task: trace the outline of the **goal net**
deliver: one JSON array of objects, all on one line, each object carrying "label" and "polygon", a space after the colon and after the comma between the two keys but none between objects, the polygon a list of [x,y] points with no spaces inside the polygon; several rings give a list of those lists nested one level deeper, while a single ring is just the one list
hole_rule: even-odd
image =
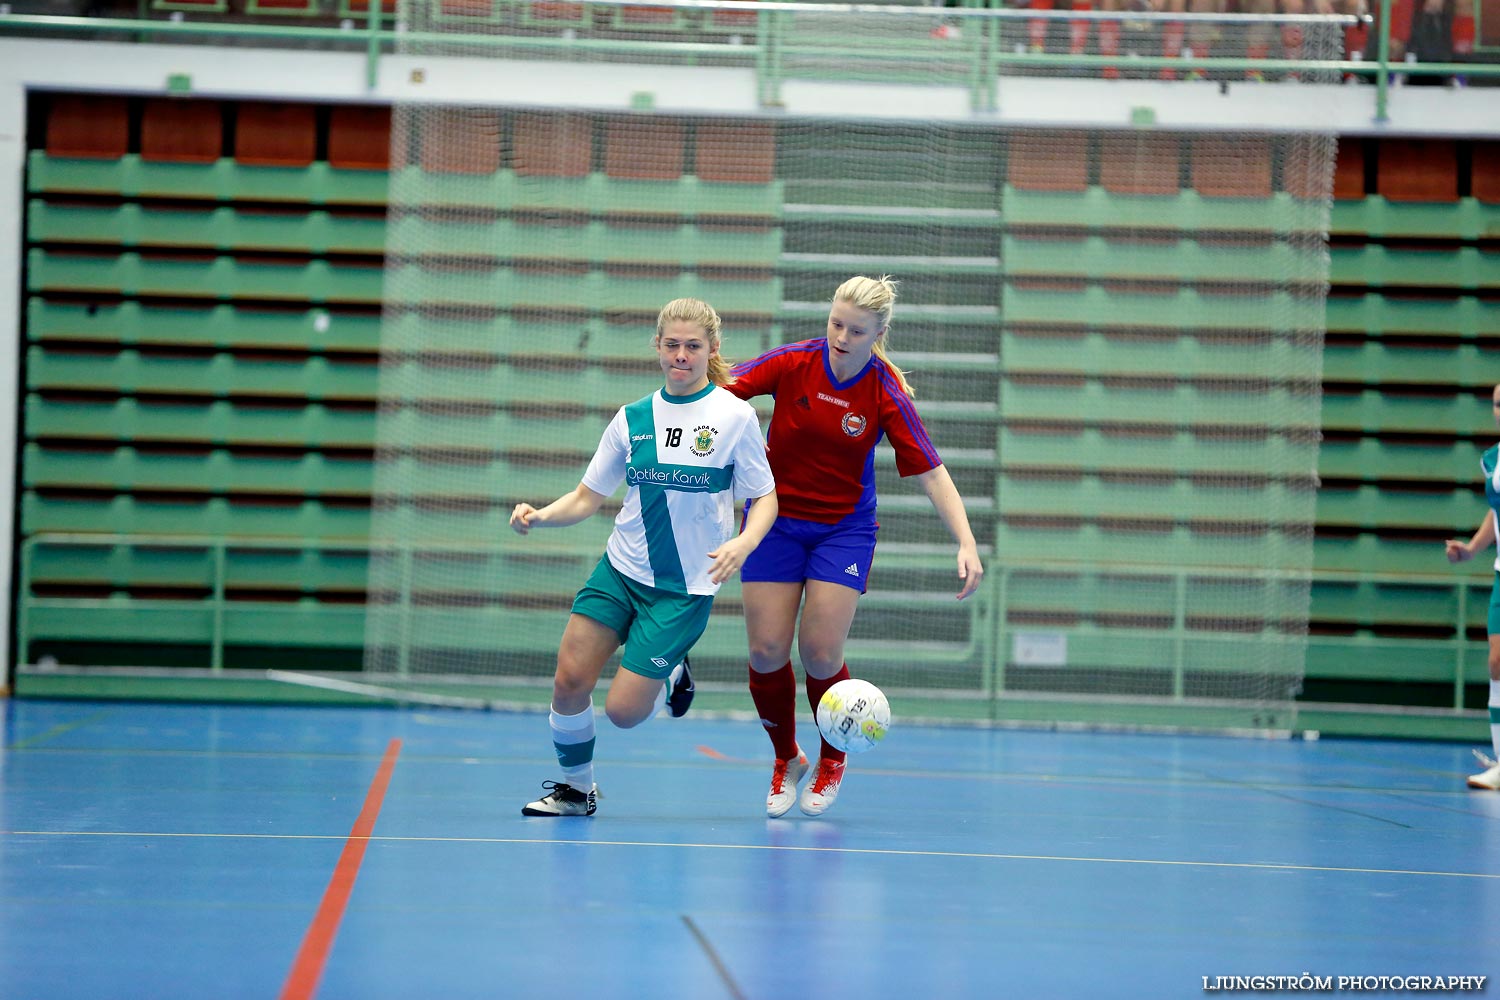
[{"label": "goal net", "polygon": [[[876,453],[880,530],[875,567],[847,646],[851,672],[885,687],[904,716],[1286,729],[1302,673],[1312,557],[1332,136],[1212,127],[1071,127],[1064,120],[999,126],[960,117],[913,124],[898,107],[925,98],[1007,109],[1012,101],[1138,100],[1147,87],[1159,105],[1253,86],[1244,67],[1191,73],[1171,21],[1119,22],[1119,47],[1092,22],[1071,69],[1036,58],[1078,46],[1075,21],[1043,11],[1001,19],[937,7],[889,17],[863,9],[791,4],[774,16],[738,8],[613,6],[528,2],[491,21],[442,6],[406,11],[409,54],[463,57],[555,83],[559,59],[580,76],[577,102],[546,107],[475,90],[473,105],[407,103],[395,109],[365,677],[392,685],[466,685],[489,696],[544,706],[570,601],[601,553],[621,494],[586,524],[517,537],[506,526],[515,502],[547,503],[575,487],[613,411],[661,385],[650,341],[658,308],[679,295],[706,299],[725,318],[725,354],[740,361],[778,344],[822,336],[831,292],[850,274],[892,274],[901,284],[888,346],[914,385],[917,407],[963,497],[989,573],[979,595],[958,603],[954,545],[919,486],[899,478],[887,445]],[[693,660],[708,707],[748,707],[740,587],[725,586]],[[687,69],[707,87],[747,78],[773,115],[680,113],[655,108],[664,69]],[[1267,77],[1292,41],[1272,23],[1225,22],[1212,29],[1216,45],[1265,60]],[[640,75],[635,110],[591,108],[587,85]],[[1300,58],[1336,58],[1343,29],[1308,24],[1296,38]],[[854,38],[861,78],[837,80],[827,38]],[[798,114],[834,92],[849,113]],[[487,46],[444,36],[488,31]]]}]

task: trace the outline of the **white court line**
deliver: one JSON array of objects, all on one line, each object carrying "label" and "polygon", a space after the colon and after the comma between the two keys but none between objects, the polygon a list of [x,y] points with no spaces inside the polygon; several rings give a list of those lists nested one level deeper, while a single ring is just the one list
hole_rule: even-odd
[{"label": "white court line", "polygon": [[1459,872],[1286,864],[1278,863],[1221,862],[1070,856],[1031,855],[977,852],[959,852],[777,845],[650,842],[584,840],[573,841],[538,838],[429,837],[375,836],[356,838],[345,835],[92,831],[33,830],[0,830],[0,836],[29,836],[277,840],[336,840],[342,842],[362,838],[369,842],[456,844],[558,845],[800,852],[874,856],[1112,864],[1201,868],[1423,876],[1500,880],[1500,873]]}]

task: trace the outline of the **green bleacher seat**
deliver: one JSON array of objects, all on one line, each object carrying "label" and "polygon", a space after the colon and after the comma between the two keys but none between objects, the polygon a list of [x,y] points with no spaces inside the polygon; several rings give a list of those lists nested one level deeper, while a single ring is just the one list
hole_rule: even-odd
[{"label": "green bleacher seat", "polygon": [[1233,231],[1280,234],[1316,231],[1317,215],[1289,195],[1280,192],[1267,199],[1254,198],[1236,199],[1207,198],[1189,189],[1168,197],[1116,194],[1094,185],[1082,193],[1033,191],[1005,185],[1000,194],[1001,211],[1009,227],[1074,227],[1092,231],[1125,229],[1187,233]]},{"label": "green bleacher seat", "polygon": [[88,532],[114,534],[197,535],[214,536],[265,536],[285,538],[356,539],[369,536],[369,510],[362,505],[337,503],[330,504],[311,499],[288,503],[210,497],[199,500],[158,499],[125,495],[105,496],[27,491],[22,498],[22,533],[29,535],[38,532]]},{"label": "green bleacher seat", "polygon": [[[150,538],[141,537],[89,545],[48,543],[44,535],[29,548],[31,578],[54,586],[98,584],[118,589],[159,586],[212,587],[217,539],[205,539],[199,548],[153,544]],[[369,558],[363,547],[343,549],[301,545],[278,548],[250,548],[224,539],[224,580],[227,587],[269,590],[299,590],[306,593],[333,591],[354,592],[363,590],[368,584]]]},{"label": "green bleacher seat", "polygon": [[1093,471],[1188,472],[1258,475],[1270,470],[1295,470],[1300,462],[1312,461],[1312,448],[1298,445],[1279,434],[1230,437],[1163,427],[1138,434],[1076,423],[1064,425],[1049,424],[1038,427],[1007,425],[1000,432],[999,454],[1008,469],[1047,468]]},{"label": "green bleacher seat", "polygon": [[1469,290],[1500,289],[1500,253],[1487,252],[1476,247],[1464,247],[1445,249],[1396,249],[1374,245],[1360,247],[1330,246],[1330,282],[1335,285],[1379,287],[1419,286],[1424,288],[1441,287]]},{"label": "green bleacher seat", "polygon": [[307,350],[373,352],[381,348],[381,315],[374,311],[332,311],[322,308],[275,310],[227,304],[197,307],[144,304],[136,301],[102,304],[82,304],[33,296],[27,303],[27,332],[32,341],[65,340],[107,341],[121,344],[164,345],[230,348],[281,348]]},{"label": "green bleacher seat", "polygon": [[1500,225],[1500,204],[1487,204],[1474,198],[1462,198],[1455,202],[1417,203],[1392,202],[1373,194],[1361,199],[1335,202],[1331,209],[1330,232],[1337,235],[1357,235],[1381,239],[1422,238],[1443,238],[1455,240],[1475,240],[1489,238]]},{"label": "green bleacher seat", "polygon": [[87,450],[28,444],[23,455],[25,485],[34,488],[94,488],[98,489],[283,494],[313,497],[336,495],[368,497],[372,488],[373,468],[369,458],[332,458],[316,453],[297,455],[238,454],[222,450],[188,453],[124,446],[106,450]]},{"label": "green bleacher seat", "polygon": [[28,255],[28,288],[34,292],[90,292],[136,296],[167,296],[191,299],[253,299],[300,302],[377,304],[382,301],[383,271],[378,267],[316,260],[291,264],[281,260],[223,257],[204,259],[129,252],[113,255],[66,254],[32,249]]},{"label": "green bleacher seat", "polygon": [[1079,551],[1108,551],[1113,561],[1147,566],[1198,567],[1300,565],[1300,544],[1276,531],[1262,533],[1249,530],[1249,525],[1239,524],[1235,534],[1209,531],[1210,521],[1198,527],[1146,519],[1135,519],[1103,525],[1081,519],[1059,518],[1014,518],[1002,507],[994,541],[997,550],[1014,563],[1038,562],[1045,564],[1055,559],[1058,552]]},{"label": "green bleacher seat", "polygon": [[1340,435],[1325,437],[1319,448],[1319,473],[1326,479],[1374,480],[1379,479],[1412,480],[1462,484],[1476,482],[1479,477],[1479,455],[1483,449],[1464,441],[1434,440],[1385,440],[1369,436],[1348,437]]},{"label": "green bleacher seat", "polygon": [[1008,324],[1086,325],[1100,328],[1125,327],[1220,330],[1288,330],[1321,328],[1324,320],[1320,302],[1310,297],[1277,292],[1261,295],[1210,294],[1188,288],[1169,293],[1150,288],[1134,291],[1114,290],[1095,285],[1057,290],[1026,287],[1011,282],[1004,290],[1002,310]]},{"label": "green bleacher seat", "polygon": [[269,250],[315,254],[338,253],[380,254],[385,248],[385,220],[381,216],[334,214],[322,209],[295,214],[258,212],[226,207],[206,207],[199,209],[174,209],[130,203],[119,205],[52,203],[33,198],[28,207],[28,239],[34,242],[58,242],[132,247],[171,247],[233,250]]},{"label": "green bleacher seat", "polygon": [[416,166],[391,172],[390,200],[403,205],[481,208],[489,212],[499,207],[528,212],[559,211],[575,215],[701,219],[707,218],[776,220],[779,216],[783,190],[779,181],[762,185],[706,181],[690,174],[669,180],[618,179],[598,172],[572,176],[525,174],[506,168],[489,175],[470,176],[442,175],[439,182]]},{"label": "green bleacher seat", "polygon": [[1400,393],[1370,389],[1355,391],[1329,389],[1323,398],[1323,427],[1342,431],[1391,432],[1416,432],[1440,435],[1465,434],[1486,436],[1494,431],[1494,420],[1488,396],[1473,395]]},{"label": "green bleacher seat", "polygon": [[655,262],[690,267],[707,265],[774,267],[781,249],[781,233],[777,227],[707,226],[678,221],[629,224],[623,220],[543,223],[503,218],[494,220],[440,221],[410,216],[398,220],[391,230],[391,246],[443,248],[443,252],[477,258],[500,256],[525,260],[549,260],[631,264]]},{"label": "green bleacher seat", "polygon": [[1185,476],[1124,478],[1110,475],[1106,480],[1093,473],[1044,473],[1007,471],[1000,478],[997,489],[1000,509],[1010,516],[1126,518],[1152,518],[1164,516],[1164,512],[1177,512],[1181,517],[1252,521],[1266,517],[1269,512],[1291,510],[1296,498],[1285,485],[1277,482],[1257,482],[1226,477],[1218,486]]},{"label": "green bleacher seat", "polygon": [[1362,295],[1330,295],[1327,305],[1326,322],[1328,331],[1346,331],[1372,335],[1391,334],[1422,334],[1436,337],[1471,338],[1500,334],[1500,303],[1470,295],[1457,294],[1450,298],[1419,297],[1415,298],[1387,297],[1376,292]]},{"label": "green bleacher seat", "polygon": [[1035,378],[1007,374],[1003,379],[999,399],[1006,420],[1109,422],[1123,424],[1239,426],[1253,428],[1315,427],[1317,423],[1316,396],[1310,400],[1280,386],[1258,387],[1251,384],[1178,382],[1163,378],[1130,380]]},{"label": "green bleacher seat", "polygon": [[1428,538],[1419,538],[1401,533],[1384,535],[1371,531],[1348,534],[1342,532],[1320,531],[1314,542],[1314,564],[1317,569],[1372,574],[1428,574],[1442,571],[1447,566],[1441,541]]},{"label": "green bleacher seat", "polygon": [[225,202],[276,202],[303,205],[335,205],[384,206],[387,200],[388,176],[380,171],[336,168],[319,161],[302,170],[243,165],[225,157],[208,164],[160,163],[144,161],[139,154],[127,154],[116,160],[90,161],[52,157],[34,150],[28,160],[28,191],[37,192],[110,195],[131,198],[160,198]]},{"label": "green bleacher seat", "polygon": [[1384,583],[1373,580],[1315,580],[1312,586],[1310,619],[1320,622],[1344,622],[1363,626],[1422,625],[1438,628],[1451,627],[1456,620],[1459,588],[1462,577],[1455,577],[1450,580],[1430,583]]},{"label": "green bleacher seat", "polygon": [[1466,343],[1455,339],[1417,343],[1384,343],[1375,340],[1349,343],[1330,338],[1323,352],[1323,376],[1326,381],[1365,383],[1369,385],[1427,383],[1437,387],[1449,387],[1470,383],[1477,374],[1484,371],[1488,358],[1479,343]]},{"label": "green bleacher seat", "polygon": [[372,363],[349,363],[318,356],[284,359],[241,357],[223,353],[197,356],[150,353],[129,347],[116,353],[77,353],[33,347],[28,352],[28,381],[33,389],[77,389],[105,391],[172,393],[190,395],[253,395],[314,400],[367,400],[375,398],[377,368]]},{"label": "green bleacher seat", "polygon": [[373,408],[347,408],[297,400],[291,405],[277,407],[224,400],[156,401],[128,398],[98,401],[53,398],[33,393],[27,397],[26,432],[32,437],[197,443],[219,445],[303,445],[309,447],[370,448],[374,445],[376,417]]},{"label": "green bleacher seat", "polygon": [[1317,522],[1321,525],[1354,526],[1365,528],[1398,527],[1457,530],[1471,524],[1476,526],[1482,516],[1482,505],[1468,489],[1458,488],[1442,492],[1405,489],[1384,485],[1365,484],[1355,487],[1325,485],[1317,496]]},{"label": "green bleacher seat", "polygon": [[1025,277],[1076,278],[1093,280],[1122,279],[1170,280],[1185,283],[1196,282],[1278,284],[1289,276],[1307,272],[1319,263],[1316,258],[1280,241],[1261,246],[1227,244],[1181,238],[1170,242],[1138,242],[1094,236],[1075,238],[1018,238],[1007,234],[1002,245],[1003,266],[1007,275]]},{"label": "green bleacher seat", "polygon": [[1318,360],[1315,347],[1267,334],[1259,337],[1198,335],[1189,332],[1173,337],[1158,332],[1142,335],[1077,330],[1065,332],[1008,328],[1001,335],[1001,352],[1006,370],[1013,374],[1076,373],[1095,375],[1170,375],[1183,378],[1234,377],[1265,368],[1269,358],[1276,358],[1283,371],[1314,370]]}]

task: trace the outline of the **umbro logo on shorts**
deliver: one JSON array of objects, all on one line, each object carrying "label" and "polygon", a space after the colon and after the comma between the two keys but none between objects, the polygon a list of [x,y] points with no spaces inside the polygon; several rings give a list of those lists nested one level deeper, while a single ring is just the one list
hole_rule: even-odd
[{"label": "umbro logo on shorts", "polygon": [[665,668],[670,665],[668,660],[660,657],[651,657],[651,662],[659,668]]},{"label": "umbro logo on shorts", "polygon": [[857,564],[850,564],[845,570],[846,575],[857,577],[859,576],[859,572]]}]

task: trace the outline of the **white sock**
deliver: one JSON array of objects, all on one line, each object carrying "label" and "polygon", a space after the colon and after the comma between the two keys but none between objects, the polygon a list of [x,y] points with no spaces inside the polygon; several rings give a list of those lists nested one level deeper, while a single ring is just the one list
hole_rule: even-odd
[{"label": "white sock", "polygon": [[549,721],[555,748],[565,783],[584,792],[588,791],[594,786],[593,757],[596,733],[593,707],[592,703],[581,712],[573,715],[562,715],[553,708],[549,715]]},{"label": "white sock", "polygon": [[1492,741],[1492,747],[1495,759],[1500,760],[1500,680],[1491,679],[1490,683],[1488,705]]}]

